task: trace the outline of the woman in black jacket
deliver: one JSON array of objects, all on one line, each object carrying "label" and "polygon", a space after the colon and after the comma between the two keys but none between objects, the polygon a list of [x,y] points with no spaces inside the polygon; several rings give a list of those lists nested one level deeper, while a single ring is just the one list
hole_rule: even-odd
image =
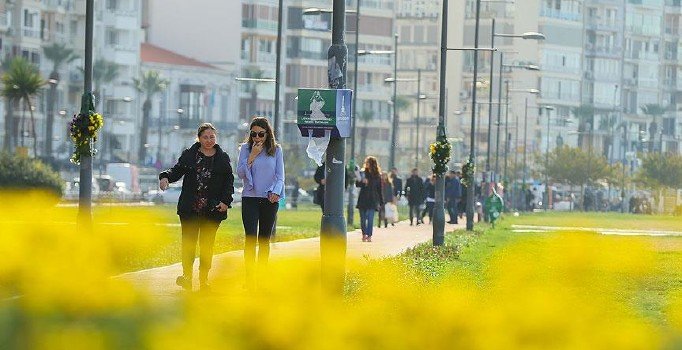
[{"label": "woman in black jacket", "polygon": [[186,290],[192,290],[192,278],[196,247],[198,241],[200,250],[200,262],[199,273],[200,287],[203,291],[208,288],[207,280],[209,271],[211,267],[216,232],[221,221],[227,219],[227,211],[231,204],[234,191],[234,179],[228,154],[222,150],[216,142],[216,128],[208,122],[199,126],[197,134],[198,142],[182,152],[177,164],[159,174],[159,186],[161,190],[167,189],[169,184],[177,181],[184,176],[181,193],[177,207],[182,229],[182,259],[183,275],[176,278],[176,283]]},{"label": "woman in black jacket", "polygon": [[371,242],[373,227],[373,220],[376,212],[384,202],[383,198],[380,175],[381,171],[375,157],[369,156],[365,159],[364,166],[364,171],[356,182],[356,186],[361,189],[358,196],[357,207],[360,211],[361,227],[363,235],[363,242]]}]

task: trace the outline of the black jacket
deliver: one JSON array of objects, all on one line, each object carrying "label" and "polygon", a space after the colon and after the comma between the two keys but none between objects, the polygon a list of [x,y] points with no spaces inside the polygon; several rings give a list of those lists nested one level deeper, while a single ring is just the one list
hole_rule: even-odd
[{"label": "black jacket", "polygon": [[[171,168],[164,171],[159,174],[159,179],[167,178],[170,183],[176,182],[184,176],[182,188],[177,207],[177,213],[180,217],[194,215],[192,208],[197,193],[196,164],[196,155],[199,151],[200,143],[197,142],[189,148],[183,151],[177,163]],[[229,156],[217,144],[213,147],[216,149],[215,158],[208,186],[209,203],[217,201],[221,202],[231,207],[232,197],[234,190],[234,178]],[[227,212],[209,211],[208,217],[215,220],[225,220],[227,217]]]},{"label": "black jacket", "polygon": [[419,205],[424,202],[425,196],[424,182],[421,177],[417,176],[411,176],[406,180],[405,189],[405,194],[408,199],[408,203],[411,205]]},{"label": "black jacket", "polygon": [[361,181],[356,181],[356,186],[360,188],[356,207],[360,209],[377,209],[385,203],[384,200],[382,191],[381,180],[378,176],[367,176],[368,183],[366,184]]}]

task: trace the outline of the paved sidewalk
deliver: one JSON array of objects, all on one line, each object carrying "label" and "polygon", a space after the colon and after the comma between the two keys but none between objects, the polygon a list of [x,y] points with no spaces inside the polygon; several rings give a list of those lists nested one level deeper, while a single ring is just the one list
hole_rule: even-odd
[{"label": "paved sidewalk", "polygon": [[[408,221],[402,221],[386,228],[374,228],[373,242],[362,242],[360,229],[347,234],[347,257],[348,261],[355,260],[374,259],[398,254],[409,248],[432,239],[432,225],[410,226]],[[130,280],[136,286],[147,289],[152,296],[159,298],[176,296],[180,294],[180,288],[174,284],[176,277],[182,274],[181,263],[124,274],[116,277]],[[271,251],[271,261],[299,257],[319,261],[319,251],[320,241],[319,237],[272,244]],[[217,286],[226,281],[243,275],[243,250],[238,250],[215,255],[213,261],[213,268],[209,277],[211,283]],[[458,225],[446,224],[446,232],[465,227],[465,218]],[[197,287],[197,280],[198,272],[195,272],[195,290]],[[195,270],[198,264],[198,258],[195,264]]]}]

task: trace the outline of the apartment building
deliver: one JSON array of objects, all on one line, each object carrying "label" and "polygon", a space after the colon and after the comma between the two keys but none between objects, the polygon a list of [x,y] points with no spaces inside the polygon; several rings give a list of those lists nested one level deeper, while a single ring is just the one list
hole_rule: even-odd
[{"label": "apartment building", "polygon": [[[502,123],[509,133],[502,132],[500,150],[508,139],[511,153],[522,152],[525,146],[529,154],[542,153],[559,145],[580,146],[605,156],[613,162],[628,156],[631,160],[635,152],[648,150],[649,146],[665,152],[680,152],[679,61],[680,2],[675,0],[555,0],[508,3],[481,3],[479,47],[490,47],[492,18],[496,21],[495,34],[522,34],[526,32],[540,32],[547,37],[541,41],[495,36],[495,47],[504,54],[504,64],[510,66],[539,65],[539,72],[504,67],[503,81],[509,81],[511,87],[508,124]],[[500,88],[498,81],[499,53],[493,66],[495,78],[490,82],[490,53],[479,51],[478,70],[479,87],[477,101],[480,109],[476,111],[476,143],[479,165],[483,165],[488,143],[488,109],[492,108],[495,117],[497,105],[488,105],[488,89],[492,89],[495,102]],[[457,64],[448,66],[448,109],[454,113],[470,115],[473,62],[473,53],[449,53],[449,56],[462,55],[461,74]],[[453,46],[453,40],[461,40],[461,46],[472,47],[475,27],[475,0],[450,2],[450,16],[464,16],[463,21],[449,21],[457,27],[448,29],[452,38],[448,46]],[[468,116],[449,126],[452,137],[465,139],[463,150],[468,153],[470,120]],[[643,112],[642,107],[650,104],[663,106],[667,111],[656,119],[657,127],[651,129],[654,117]],[[580,118],[572,112],[580,105],[594,106],[594,118]],[[529,88],[541,90],[538,96],[518,91]],[[497,123],[493,116],[491,140],[495,140]],[[526,115],[528,119],[527,137],[523,137]],[[544,106],[554,107],[549,112]],[[526,112],[526,98],[529,106]]]},{"label": "apartment building", "polygon": [[439,76],[441,12],[441,2],[434,0],[428,1],[396,1],[396,23],[398,36],[398,79],[403,81],[398,83],[400,98],[407,103],[407,108],[399,111],[400,131],[396,146],[402,156],[396,159],[396,165],[404,171],[416,167],[420,168],[423,174],[430,170],[429,144],[435,141],[439,110]]}]

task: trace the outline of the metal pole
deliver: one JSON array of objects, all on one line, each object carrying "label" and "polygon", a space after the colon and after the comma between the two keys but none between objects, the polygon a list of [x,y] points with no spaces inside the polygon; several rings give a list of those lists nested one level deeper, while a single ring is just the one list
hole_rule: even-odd
[{"label": "metal pole", "polygon": [[[487,179],[492,181],[493,177],[490,171],[491,146],[492,138],[491,134],[492,132],[492,112],[493,106],[492,102],[493,96],[493,83],[494,52],[490,50],[490,64],[489,83],[488,106],[488,121],[487,144],[487,148],[485,166],[486,175]],[[495,20],[493,17],[492,21],[491,34],[491,49],[494,49],[495,27]],[[486,191],[485,195],[489,194]]]},{"label": "metal pole", "polygon": [[[500,65],[498,81],[498,110],[496,130],[496,144],[495,163],[495,167],[494,172],[496,177],[492,179],[494,182],[498,183],[499,171],[499,156],[500,148],[499,150],[500,138],[500,131],[502,99],[502,90],[503,58],[503,54],[504,53],[500,52]],[[505,138],[506,140],[506,133]]]},{"label": "metal pole", "polygon": [[[324,284],[334,291],[339,292],[343,291],[346,247],[346,224],[343,214],[343,199],[345,168],[345,142],[343,138],[332,137],[326,151],[325,176],[324,214],[321,221],[321,239],[320,243],[322,276]],[[345,0],[333,0],[333,14],[332,43],[328,51],[328,75],[329,87],[333,89],[344,89],[346,85],[346,75],[348,50],[344,39],[345,23]]]},{"label": "metal pole", "polygon": [[[88,154],[81,155],[80,170],[79,195],[79,208],[78,219],[79,229],[90,231],[92,227],[92,156]],[[92,85],[93,39],[94,17],[94,0],[86,0],[86,17],[85,40],[84,84],[84,91],[81,103],[81,113],[89,114],[89,109],[93,106]],[[91,149],[93,142],[89,142]]]},{"label": "metal pole", "polygon": [[273,122],[274,124],[274,134],[281,139],[282,139],[280,124],[280,94],[281,72],[281,50],[282,40],[283,18],[283,0],[279,0],[278,9],[278,23],[277,32],[276,55],[275,87],[275,95],[274,118]]},{"label": "metal pole", "polygon": [[[509,130],[509,80],[505,80],[504,85],[506,92],[505,96],[504,111],[504,175],[502,176],[502,180],[509,188],[509,199],[511,199],[513,204],[514,197],[511,195],[514,190],[514,186],[509,186],[509,180],[507,170],[507,158],[509,154],[510,139]],[[508,192],[505,188],[505,194]],[[505,61],[499,60],[503,63]],[[502,75],[500,73],[500,78]]]},{"label": "metal pole", "polygon": [[[446,70],[447,48],[447,28],[448,6],[448,0],[443,0],[441,17],[442,25],[440,54],[439,101],[439,115],[436,140],[438,142],[447,142],[445,127],[445,119],[446,107],[445,103],[446,91]],[[444,214],[444,174],[436,174],[435,201],[433,212],[433,246],[440,246],[444,244],[445,215]],[[474,77],[474,85],[476,80]]]},{"label": "metal pole", "polygon": [[391,139],[390,153],[389,164],[389,168],[396,167],[395,158],[395,150],[397,147],[397,138],[399,123],[398,115],[396,106],[397,102],[397,84],[398,78],[397,73],[398,51],[398,34],[394,32],[394,70],[393,75],[394,79],[393,92],[393,121]]},{"label": "metal pole", "polygon": [[420,134],[419,136],[420,126],[420,112],[421,90],[421,69],[418,69],[418,75],[417,82],[418,86],[417,95],[417,106],[416,129],[416,134],[415,157],[415,168],[418,168],[419,164],[419,149],[420,147],[419,142]]},{"label": "metal pole", "polygon": [[625,175],[627,147],[627,122],[624,122],[623,127],[623,147],[622,168],[623,166],[622,172],[621,195],[622,200],[621,205],[621,213],[625,213],[626,204],[625,185]]},{"label": "metal pole", "polygon": [[161,166],[162,165],[161,160],[160,162],[161,157],[162,131],[162,115],[168,112],[164,111],[161,111],[160,115],[159,113],[157,132],[158,130],[158,143],[156,159],[158,164]]},{"label": "metal pole", "polygon": [[[519,127],[519,115],[515,113],[515,134],[514,141],[516,148],[514,152],[514,165],[513,182],[515,183],[518,178],[518,150],[519,132],[520,128]],[[515,188],[514,193],[514,208],[518,210],[520,204],[518,192]]]},{"label": "metal pole", "polygon": [[548,172],[549,160],[550,138],[549,133],[550,135],[550,119],[551,113],[550,109],[546,109],[547,115],[547,136],[545,162],[545,191],[546,197],[544,201],[544,211],[548,210],[550,192],[549,191],[549,179]]},{"label": "metal pole", "polygon": [[[350,162],[354,167],[355,164],[356,131],[356,123],[357,109],[356,109],[358,94],[357,84],[358,80],[358,65],[359,57],[358,53],[359,47],[359,29],[360,7],[361,0],[357,0],[356,9],[355,36],[354,69],[354,81],[352,105],[352,112],[353,116],[351,119],[351,143]],[[348,226],[353,226],[354,222],[354,190],[355,186],[348,186],[348,194],[347,213],[346,218]]]},{"label": "metal pole", "polygon": [[[587,175],[587,188],[589,191],[589,186],[591,181],[591,177],[592,145],[593,142],[592,137],[592,131],[593,127],[591,123],[586,123],[589,127],[589,135],[588,154]],[[586,210],[585,203],[585,194],[583,190],[583,198],[582,202],[583,210],[584,212]]]},{"label": "metal pole", "polygon": [[523,201],[522,209],[527,210],[525,198],[523,198],[525,194],[527,174],[527,139],[528,107],[528,99],[526,96],[525,103],[525,108],[524,129],[524,133],[523,156],[523,179],[521,191],[521,198]]},{"label": "metal pole", "polygon": [[[479,33],[480,11],[480,4],[481,0],[476,0],[475,34],[473,56],[473,73],[472,96],[470,144],[470,151],[469,160],[470,164],[475,164],[475,159],[476,155],[475,151],[476,145],[475,141],[476,103],[476,87],[478,71],[478,53]],[[473,230],[475,194],[475,174],[474,172],[467,190],[466,217],[467,217],[466,228],[469,232]],[[447,1],[444,1],[444,8],[446,5]],[[441,85],[445,82],[441,81]]]}]

